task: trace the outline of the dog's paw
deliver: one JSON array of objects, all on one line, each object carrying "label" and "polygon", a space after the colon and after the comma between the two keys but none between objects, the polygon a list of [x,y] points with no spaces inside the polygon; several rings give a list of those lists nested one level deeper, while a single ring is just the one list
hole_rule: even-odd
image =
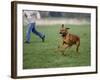
[{"label": "dog's paw", "polygon": [[60,46],[57,47],[60,48]]}]

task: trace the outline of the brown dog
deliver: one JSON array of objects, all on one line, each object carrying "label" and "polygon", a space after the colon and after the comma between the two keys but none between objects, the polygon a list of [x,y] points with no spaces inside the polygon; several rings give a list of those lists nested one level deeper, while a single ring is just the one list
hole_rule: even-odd
[{"label": "brown dog", "polygon": [[65,54],[64,53],[66,48],[73,46],[71,45],[76,45],[76,50],[78,53],[80,44],[80,38],[76,35],[71,34],[67,31],[71,28],[65,28],[63,23],[61,27],[59,34],[60,33],[62,38],[62,42],[61,46],[57,47],[60,48],[62,48],[61,51],[64,56]]}]

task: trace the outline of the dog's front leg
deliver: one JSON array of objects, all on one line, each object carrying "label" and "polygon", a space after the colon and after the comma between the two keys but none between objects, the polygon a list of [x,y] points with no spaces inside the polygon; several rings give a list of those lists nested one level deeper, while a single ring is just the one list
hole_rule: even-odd
[{"label": "dog's front leg", "polygon": [[64,44],[63,45],[63,40],[61,38],[58,43],[58,49],[62,49],[61,48]]},{"label": "dog's front leg", "polygon": [[69,45],[65,44],[63,44],[61,48],[62,55],[66,56],[65,55],[65,51],[67,47],[68,49]]}]

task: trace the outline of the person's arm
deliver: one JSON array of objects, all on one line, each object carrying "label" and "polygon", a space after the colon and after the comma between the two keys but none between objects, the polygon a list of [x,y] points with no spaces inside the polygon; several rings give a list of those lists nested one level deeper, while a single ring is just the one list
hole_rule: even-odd
[{"label": "person's arm", "polygon": [[29,22],[27,12],[24,11],[23,13],[23,17],[26,24],[30,23]]},{"label": "person's arm", "polygon": [[27,19],[27,14],[25,13],[24,14],[24,15]]},{"label": "person's arm", "polygon": [[40,14],[37,10],[36,14],[36,18],[39,19],[41,18]]}]

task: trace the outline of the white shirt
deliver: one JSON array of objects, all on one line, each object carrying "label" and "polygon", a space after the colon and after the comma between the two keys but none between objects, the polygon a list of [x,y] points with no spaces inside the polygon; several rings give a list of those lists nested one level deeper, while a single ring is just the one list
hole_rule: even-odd
[{"label": "white shirt", "polygon": [[[36,20],[36,12],[35,11],[29,11],[28,10],[23,12],[24,19],[27,20],[28,23],[35,23]],[[25,16],[25,15],[27,15]],[[26,16],[27,16],[27,17]]]}]

